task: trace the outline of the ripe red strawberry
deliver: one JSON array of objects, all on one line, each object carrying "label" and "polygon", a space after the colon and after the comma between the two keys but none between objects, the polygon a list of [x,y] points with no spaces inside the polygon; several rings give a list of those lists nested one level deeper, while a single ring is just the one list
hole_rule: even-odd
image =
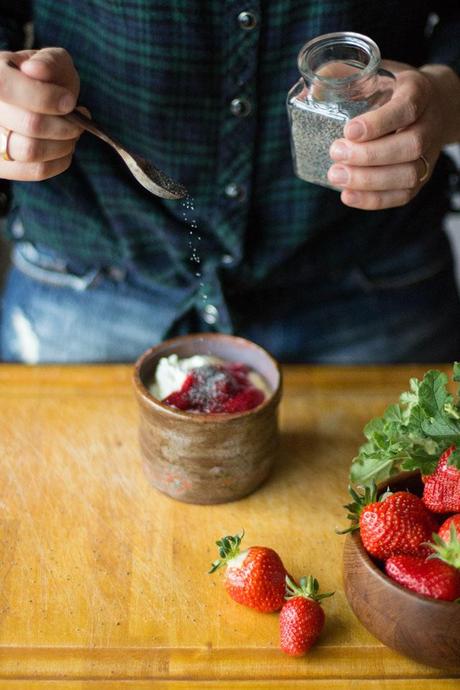
[{"label": "ripe red strawberry", "polygon": [[452,601],[460,598],[460,573],[457,569],[438,559],[426,559],[422,557],[403,555],[390,557],[386,562],[385,569],[388,576],[403,586],[420,594],[431,598]]},{"label": "ripe red strawberry", "polygon": [[444,521],[438,531],[438,535],[446,542],[450,542],[450,535],[451,525],[453,525],[458,539],[460,540],[460,513],[451,516]]},{"label": "ripe red strawberry", "polygon": [[426,508],[420,498],[408,492],[384,493],[377,502],[375,486],[366,488],[364,494],[360,495],[351,488],[350,492],[355,501],[345,507],[350,511],[348,516],[355,524],[348,531],[359,528],[362,542],[368,553],[380,559],[385,560],[392,556],[404,554],[418,556],[427,556],[431,552],[426,543],[437,529],[437,524],[434,518]]},{"label": "ripe red strawberry", "polygon": [[254,546],[240,552],[240,545],[244,532],[240,535],[227,536],[216,542],[219,549],[220,559],[213,562],[210,573],[225,565],[226,569],[224,584],[229,596],[238,602],[262,612],[272,612],[280,609],[284,603],[286,570],[278,554],[273,550],[266,547]]},{"label": "ripe red strawberry", "polygon": [[451,445],[440,457],[434,473],[424,477],[424,483],[423,502],[431,511],[436,513],[455,512],[460,512],[460,470],[454,466],[447,464],[448,459],[456,447]]},{"label": "ripe red strawberry", "polygon": [[324,625],[325,615],[320,603],[321,598],[330,597],[333,593],[318,594],[319,586],[318,582],[313,576],[301,578],[299,587],[288,577],[286,577],[286,601],[281,610],[279,619],[280,635],[280,648],[287,654],[293,656],[303,656],[314,643],[320,634]]}]

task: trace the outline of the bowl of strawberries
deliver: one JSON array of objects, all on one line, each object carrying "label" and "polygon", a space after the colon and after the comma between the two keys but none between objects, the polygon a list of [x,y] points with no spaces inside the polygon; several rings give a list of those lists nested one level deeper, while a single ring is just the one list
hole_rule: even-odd
[{"label": "bowl of strawberries", "polygon": [[[364,430],[367,440],[352,463],[350,492],[353,500],[346,506],[351,524],[344,548],[343,571],[345,593],[352,610],[365,627],[383,643],[418,662],[448,670],[460,671],[460,452],[460,397],[450,394],[448,379],[443,372],[429,370],[422,381],[411,380],[411,391],[402,394],[398,404],[389,406],[382,417],[371,420]],[[460,367],[454,364],[454,381],[460,381]]]}]

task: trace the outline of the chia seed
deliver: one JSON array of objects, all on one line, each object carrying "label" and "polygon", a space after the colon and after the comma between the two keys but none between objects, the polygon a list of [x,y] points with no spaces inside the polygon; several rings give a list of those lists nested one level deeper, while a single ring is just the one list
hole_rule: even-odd
[{"label": "chia seed", "polygon": [[327,173],[333,162],[329,155],[330,146],[335,140],[343,137],[343,129],[348,120],[368,110],[368,101],[359,101],[342,104],[332,104],[328,107],[322,104],[309,103],[293,97],[288,104],[288,109],[291,125],[291,140],[295,174],[303,180],[328,187],[332,186],[327,177]]}]

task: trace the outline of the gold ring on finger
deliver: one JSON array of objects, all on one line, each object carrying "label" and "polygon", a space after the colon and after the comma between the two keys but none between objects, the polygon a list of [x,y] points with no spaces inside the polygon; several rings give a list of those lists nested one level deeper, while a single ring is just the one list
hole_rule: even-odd
[{"label": "gold ring on finger", "polygon": [[0,154],[5,161],[11,161],[13,160],[9,153],[9,139],[12,132],[11,130],[0,130]]},{"label": "gold ring on finger", "polygon": [[421,177],[420,176],[418,182],[421,183],[425,181],[429,176],[430,172],[430,165],[428,161],[424,155],[422,155],[418,158],[423,162],[424,166],[424,171]]}]

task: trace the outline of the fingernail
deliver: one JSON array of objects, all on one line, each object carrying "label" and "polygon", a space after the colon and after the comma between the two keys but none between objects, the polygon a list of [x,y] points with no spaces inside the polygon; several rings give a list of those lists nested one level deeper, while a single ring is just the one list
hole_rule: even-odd
[{"label": "fingernail", "polygon": [[338,142],[334,142],[331,146],[330,151],[330,156],[335,160],[347,160],[349,157],[349,147],[342,143]]},{"label": "fingernail", "polygon": [[350,139],[358,139],[364,135],[365,131],[364,125],[360,122],[350,122],[345,128],[345,136]]},{"label": "fingernail", "polygon": [[22,64],[28,64],[32,63],[37,64],[35,63],[40,63],[46,66],[47,67],[49,67],[49,62],[39,57],[32,56]]},{"label": "fingernail", "polygon": [[78,110],[84,115],[90,119],[92,119],[91,113],[89,109],[83,106],[78,106],[77,110]]},{"label": "fingernail", "polygon": [[65,113],[69,113],[74,108],[75,102],[74,96],[70,94],[65,94],[67,95],[62,96],[59,102],[58,107],[59,111]]},{"label": "fingernail", "polygon": [[341,166],[334,166],[329,169],[328,174],[328,178],[332,183],[339,184],[343,184],[347,182],[349,178],[349,175],[347,169]]}]

